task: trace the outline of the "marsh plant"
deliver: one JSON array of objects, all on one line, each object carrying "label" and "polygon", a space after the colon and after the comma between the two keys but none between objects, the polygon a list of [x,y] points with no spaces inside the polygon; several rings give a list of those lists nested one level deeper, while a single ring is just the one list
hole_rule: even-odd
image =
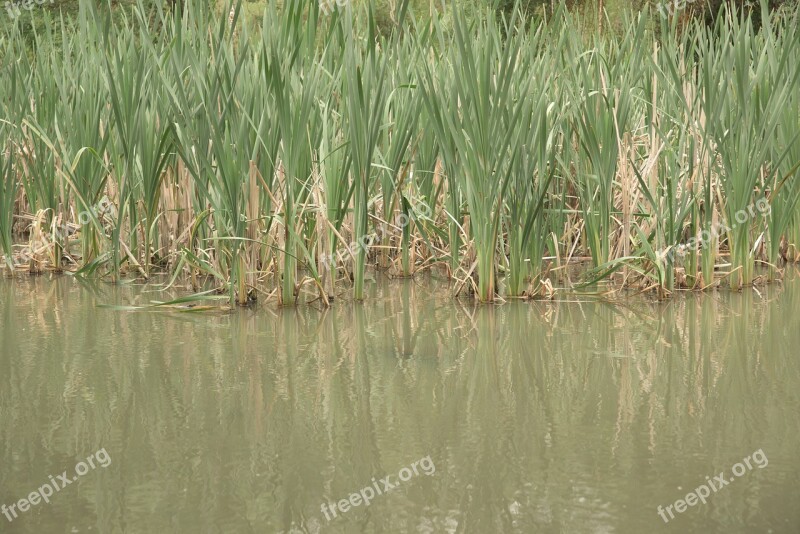
[{"label": "marsh plant", "polygon": [[[284,306],[314,299],[325,303],[350,283],[354,299],[364,299],[369,265],[398,277],[434,269],[453,280],[454,293],[467,292],[481,301],[551,295],[554,282],[568,288],[600,282],[657,291],[663,298],[680,289],[739,288],[780,277],[783,263],[800,259],[800,187],[796,181],[800,161],[800,34],[796,9],[762,17],[756,26],[749,12],[723,7],[712,27],[650,12],[627,12],[619,31],[587,31],[585,17],[558,8],[546,21],[529,18],[522,10],[462,12],[445,6],[417,13],[407,0],[393,2],[390,23],[377,15],[371,2],[268,1],[257,26],[243,21],[241,1],[218,10],[208,3],[186,0],[181,14],[143,7],[115,24],[93,2],[83,1],[75,17],[49,21],[29,42],[16,25],[5,26],[0,39],[0,249],[8,273],[27,243],[50,243],[36,266],[113,280],[167,273],[171,281],[186,279],[196,288],[223,290],[230,300],[246,306],[258,295],[275,295]],[[568,279],[563,268],[577,262],[589,263],[581,280]],[[90,209],[105,198],[113,205],[113,216],[99,216]],[[750,206],[767,206],[766,216],[740,217]]]}]

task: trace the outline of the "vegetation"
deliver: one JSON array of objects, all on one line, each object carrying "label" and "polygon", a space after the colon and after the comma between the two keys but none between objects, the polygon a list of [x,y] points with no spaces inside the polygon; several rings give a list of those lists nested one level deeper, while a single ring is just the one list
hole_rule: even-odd
[{"label": "vegetation", "polygon": [[554,282],[568,283],[566,266],[588,258],[591,263],[584,285],[607,279],[622,287],[656,290],[664,298],[679,288],[706,289],[725,283],[735,290],[758,281],[756,264],[768,266],[768,279],[779,279],[781,262],[799,260],[800,190],[800,37],[796,7],[761,17],[756,30],[753,13],[723,6],[712,24],[648,12],[626,12],[618,31],[585,31],[588,15],[555,8],[544,20],[521,9],[460,11],[416,8],[406,0],[392,2],[387,25],[371,3],[337,6],[327,14],[313,1],[266,2],[257,31],[243,21],[241,1],[223,10],[186,0],[181,14],[140,5],[116,23],[87,1],[72,20],[48,21],[33,37],[33,51],[18,23],[0,34],[0,245],[7,272],[71,269],[83,276],[122,278],[168,272],[172,281],[187,276],[198,289],[208,279],[242,305],[261,293],[293,305],[308,288],[328,305],[340,280],[353,280],[353,298],[363,299],[367,264],[403,277],[440,266],[453,279],[455,292],[466,288],[480,299],[550,296]]}]

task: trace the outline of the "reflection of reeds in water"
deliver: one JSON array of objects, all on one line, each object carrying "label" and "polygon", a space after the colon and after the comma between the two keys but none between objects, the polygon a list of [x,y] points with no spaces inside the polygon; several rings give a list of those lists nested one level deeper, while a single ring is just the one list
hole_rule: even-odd
[{"label": "reflection of reeds in water", "polygon": [[[785,311],[800,304],[796,280],[768,288],[760,298],[754,293],[678,298],[664,304],[638,301],[623,309],[599,302],[512,304],[497,308],[456,305],[427,281],[379,285],[365,306],[339,306],[322,313],[310,308],[239,312],[218,317],[145,313],[95,315],[91,302],[153,298],[134,289],[105,287],[96,296],[64,279],[11,282],[0,282],[0,411],[10,432],[3,433],[3,471],[4,488],[29,487],[29,474],[60,471],[85,450],[105,445],[116,465],[89,487],[59,497],[96,511],[102,530],[112,530],[124,508],[128,529],[164,530],[173,519],[184,525],[223,524],[229,531],[256,525],[271,532],[314,523],[321,502],[340,498],[416,458],[431,455],[438,473],[406,484],[400,493],[373,502],[369,514],[352,516],[363,529],[413,528],[412,517],[423,515],[438,530],[454,520],[478,531],[528,531],[539,524],[571,528],[589,521],[599,530],[611,527],[620,502],[646,508],[642,493],[672,490],[693,473],[710,474],[705,458],[717,466],[730,464],[731,456],[762,447],[777,466],[795,453],[800,366],[792,356],[800,340]],[[56,508],[36,520],[45,532],[63,513]],[[749,487],[753,498],[765,498],[778,481],[767,487]],[[709,514],[732,513],[723,497]],[[665,464],[679,465],[682,476],[660,470]],[[583,498],[574,516],[560,511]],[[580,509],[611,512],[583,516]],[[623,486],[635,480],[636,493]]]},{"label": "reflection of reeds in water", "polygon": [[[325,305],[336,295],[335,281],[352,279],[354,298],[364,298],[367,264],[403,277],[438,266],[481,301],[552,295],[551,269],[590,257],[593,269],[585,282],[611,277],[625,285],[672,294],[677,288],[711,288],[724,278],[733,289],[756,282],[755,265],[769,264],[768,279],[778,278],[778,263],[797,260],[800,188],[796,177],[799,163],[796,18],[775,18],[756,32],[745,15],[726,11],[712,32],[699,24],[653,32],[645,15],[630,14],[621,33],[582,34],[580,17],[564,12],[527,32],[508,30],[491,17],[469,25],[460,14],[417,23],[411,18],[395,21],[406,30],[367,39],[369,2],[320,18],[316,3],[267,4],[260,35],[229,31],[204,4],[188,2],[185,17],[160,19],[156,36],[144,16],[105,30],[100,15],[90,5],[58,43],[49,32],[36,37],[37,55],[6,53],[2,65],[0,115],[0,244],[3,256],[25,257],[25,269],[66,268],[111,277],[167,272],[177,280],[187,275],[196,289],[208,278],[242,306],[258,295],[276,295],[286,306],[316,296]],[[731,228],[677,255],[678,246],[720,223]],[[12,31],[6,40],[10,51],[24,50],[23,38]],[[108,196],[115,209],[98,215],[91,208]],[[751,212],[756,202],[770,203],[770,216]],[[55,230],[71,224],[80,231],[64,236]],[[13,229],[22,230],[22,243],[11,244]],[[154,37],[148,46],[140,46],[140,34]],[[33,242],[44,244],[24,256]]]}]

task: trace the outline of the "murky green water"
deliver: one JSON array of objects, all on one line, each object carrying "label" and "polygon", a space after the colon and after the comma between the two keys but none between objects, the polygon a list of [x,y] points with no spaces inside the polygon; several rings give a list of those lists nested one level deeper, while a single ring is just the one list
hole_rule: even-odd
[{"label": "murky green water", "polygon": [[[0,502],[10,506],[103,448],[111,464],[96,467],[11,521],[0,514],[0,532],[459,532],[482,533],[505,532],[800,532],[800,280],[754,292],[681,298],[665,304],[630,299],[624,307],[594,302],[524,303],[479,307],[453,301],[431,282],[409,281],[375,285],[363,306],[340,302],[325,314],[309,307],[279,311],[270,306],[226,314],[121,312],[95,307],[99,303],[132,303],[160,297],[139,287],[82,286],[72,278],[0,280]],[[656,509],[670,505],[722,471],[729,484],[665,524]],[[366,487],[379,488],[386,474],[395,488],[364,503],[368,490],[328,521],[320,505],[342,501]],[[733,466],[759,449],[769,461],[765,468],[755,463],[739,479],[731,475]]]}]

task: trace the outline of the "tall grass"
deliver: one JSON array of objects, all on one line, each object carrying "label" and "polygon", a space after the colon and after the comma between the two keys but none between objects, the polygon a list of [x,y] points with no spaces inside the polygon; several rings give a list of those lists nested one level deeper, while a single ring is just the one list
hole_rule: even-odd
[{"label": "tall grass", "polygon": [[[469,211],[469,225],[474,243],[477,268],[477,295],[480,301],[492,301],[495,295],[496,271],[495,261],[504,199],[514,163],[519,155],[521,137],[531,103],[527,97],[531,79],[521,74],[529,72],[531,55],[519,53],[524,44],[524,33],[515,33],[506,39],[502,38],[499,27],[491,24],[481,27],[476,38],[469,34],[461,17],[455,16],[455,41],[448,59],[453,68],[449,79],[437,81],[447,92],[436,92],[434,79],[430,69],[426,69],[422,85],[428,111],[434,118],[434,125],[440,137],[452,136],[453,142],[442,145],[443,157],[455,168],[455,161],[460,161],[459,189],[463,191]],[[448,100],[452,103],[447,107],[441,105]]]},{"label": "tall grass", "polygon": [[[13,271],[14,267],[12,255],[13,250],[12,229],[14,221],[14,205],[18,183],[13,171],[14,154],[10,147],[4,151],[0,151],[0,253],[2,253],[5,264]],[[8,138],[10,126],[5,122],[0,122],[0,138]]]},{"label": "tall grass", "polygon": [[[140,8],[114,25],[88,1],[73,20],[50,21],[36,38],[35,55],[25,54],[26,43],[13,25],[0,38],[0,170],[0,245],[7,267],[13,265],[14,244],[49,232],[49,257],[36,263],[112,280],[169,272],[173,281],[187,276],[195,287],[208,284],[228,293],[231,301],[245,306],[258,295],[276,295],[285,306],[319,297],[327,305],[342,280],[351,281],[354,299],[365,299],[369,263],[392,275],[408,276],[419,270],[443,267],[457,292],[471,287],[480,301],[550,294],[552,269],[589,258],[592,266],[583,283],[613,277],[617,285],[657,290],[663,298],[682,288],[706,289],[724,283],[735,290],[759,281],[758,264],[768,265],[767,280],[779,279],[781,262],[797,260],[800,231],[798,112],[800,66],[796,11],[763,20],[758,31],[747,13],[723,10],[714,27],[664,20],[654,29],[650,13],[627,13],[621,32],[584,33],[585,21],[561,8],[546,22],[531,21],[516,9],[499,18],[493,12],[414,12],[409,2],[398,2],[391,26],[379,23],[369,3],[340,6],[325,14],[313,0],[267,1],[258,35],[240,20],[241,2],[226,7],[222,18],[213,7],[189,0],[182,16]],[[113,215],[98,214],[92,207],[108,198],[114,205]],[[751,210],[758,203],[771,206],[766,218]],[[68,222],[69,232],[53,231]]]}]

